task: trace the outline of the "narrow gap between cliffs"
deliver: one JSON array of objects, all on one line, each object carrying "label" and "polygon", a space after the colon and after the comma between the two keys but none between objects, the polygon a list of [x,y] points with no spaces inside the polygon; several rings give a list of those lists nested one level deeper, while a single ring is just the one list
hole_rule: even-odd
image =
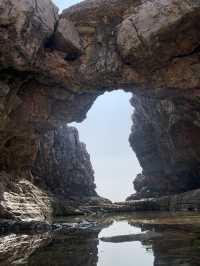
[{"label": "narrow gap between cliffs", "polygon": [[123,201],[128,196],[133,193],[133,185],[132,183],[137,174],[141,172],[140,166],[135,154],[131,148],[128,141],[132,125],[131,116],[134,110],[131,106],[129,101],[131,97],[131,94],[120,90],[106,93],[98,98],[89,112],[87,118],[81,123],[71,123],[79,130],[80,140],[86,144],[88,152],[90,153],[92,163],[95,173],[95,180],[97,187],[97,193],[101,196],[109,199],[113,201]]}]

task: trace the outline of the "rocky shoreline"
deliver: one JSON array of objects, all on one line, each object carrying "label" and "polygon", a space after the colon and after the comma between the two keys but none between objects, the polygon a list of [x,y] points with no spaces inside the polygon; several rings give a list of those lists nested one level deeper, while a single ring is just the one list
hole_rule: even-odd
[{"label": "rocky shoreline", "polygon": [[[146,213],[147,214],[153,211],[159,213],[167,212],[171,213],[182,212],[200,212],[200,190],[195,190],[189,192],[171,196],[166,196],[159,198],[153,198],[138,200],[134,200],[123,202],[112,203],[108,201],[99,201],[98,203],[90,201],[90,202],[80,204],[74,203],[74,208],[72,203],[67,202],[65,207],[60,215],[57,215],[57,219],[61,218],[62,219],[74,219],[75,216],[80,220],[79,223],[56,223],[52,221],[51,223],[38,221],[28,220],[23,220],[0,219],[0,233],[3,234],[11,232],[14,233],[33,232],[36,233],[56,231],[69,232],[77,232],[80,230],[87,230],[88,229],[93,230],[99,226],[95,221],[99,217],[103,216],[107,214],[117,214],[124,213],[132,215],[139,213]],[[90,217],[91,221],[86,221],[84,217]]]}]

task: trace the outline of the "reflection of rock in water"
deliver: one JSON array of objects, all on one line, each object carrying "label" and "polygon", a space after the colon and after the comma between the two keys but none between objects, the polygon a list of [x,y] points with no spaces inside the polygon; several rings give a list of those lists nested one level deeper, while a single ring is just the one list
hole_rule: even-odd
[{"label": "reflection of rock in water", "polygon": [[162,234],[162,237],[160,238],[142,242],[143,246],[151,246],[154,254],[155,259],[154,262],[154,266],[200,266],[200,236],[199,231],[200,233],[198,226],[195,230],[195,227],[187,225],[160,225],[148,226],[150,225],[144,226],[143,224],[142,228],[148,230],[153,230],[154,232],[158,232]]},{"label": "reflection of rock in water", "polygon": [[[0,266],[20,265],[33,266],[97,266],[98,256],[102,256],[100,252],[98,255],[98,237],[100,228],[96,229],[93,231],[84,230],[74,233],[67,233],[63,231],[55,233],[48,233],[37,235],[18,235],[12,234],[0,237]],[[185,219],[192,222],[189,224],[185,223],[177,224],[181,221],[175,218],[171,217],[168,219],[159,219],[155,220],[146,218],[142,224],[142,219],[138,219],[132,217],[130,220],[126,217],[121,219],[128,220],[130,225],[136,226],[141,228],[147,238],[141,238],[140,241],[143,245],[145,249],[152,249],[155,259],[153,265],[149,264],[149,266],[200,266],[200,225],[196,222],[195,217]],[[101,220],[102,228],[111,223],[106,218]],[[134,264],[134,244],[133,249],[129,255]],[[124,258],[124,266],[126,266],[126,258]],[[151,230],[151,234],[145,232]],[[113,254],[110,254],[112,260]],[[141,262],[144,260],[141,256]],[[124,237],[122,239],[124,242]]]},{"label": "reflection of rock in water", "polygon": [[98,259],[98,233],[100,232],[94,231],[96,232],[78,234],[72,235],[68,235],[59,234],[52,237],[48,233],[41,235],[19,235],[11,234],[0,238],[0,266],[20,265],[41,266],[96,266]]},{"label": "reflection of rock in water", "polygon": [[31,254],[35,252],[38,248],[49,243],[50,239],[49,237],[50,237],[48,233],[44,233],[46,234],[38,235],[18,235],[12,234],[5,236],[1,236],[0,239],[0,265],[2,266],[19,265],[23,264],[24,265]]},{"label": "reflection of rock in water", "polygon": [[39,250],[34,254],[30,257],[28,265],[33,266],[92,266],[96,266],[98,259],[98,241],[97,237],[99,232],[91,232],[93,233],[82,234],[70,236],[65,236],[61,235],[56,237],[49,245]]},{"label": "reflection of rock in water", "polygon": [[[15,234],[4,235],[0,236],[0,266],[20,265],[33,266],[96,266],[98,259],[98,237],[100,230],[112,224],[113,219],[99,218],[98,223],[94,222],[88,222],[84,220],[76,218],[76,223],[74,223],[74,219],[68,219],[69,223],[57,224],[56,231],[53,231],[41,234],[31,234],[27,235],[24,233],[23,235]],[[74,227],[79,223],[79,227]]]},{"label": "reflection of rock in water", "polygon": [[200,264],[200,243],[199,236],[190,232],[186,232],[182,231],[181,234],[177,234],[177,236],[173,236],[173,234],[169,234],[165,233],[164,236],[162,240],[157,240],[153,241],[153,250],[155,258],[154,265],[155,266],[199,266]]}]

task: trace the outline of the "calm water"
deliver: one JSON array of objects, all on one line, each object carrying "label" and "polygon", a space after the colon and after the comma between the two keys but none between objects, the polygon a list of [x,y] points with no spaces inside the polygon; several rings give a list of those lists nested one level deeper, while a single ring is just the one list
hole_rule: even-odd
[{"label": "calm water", "polygon": [[[92,231],[84,231],[76,234],[50,233],[31,235],[18,235],[12,234],[0,237],[0,265],[6,266],[11,265],[57,266],[153,266],[195,266],[200,265],[200,214],[179,214],[175,215],[169,214],[141,214],[138,215],[108,216],[97,220],[101,225],[101,229],[97,229]],[[141,234],[145,234],[150,231],[160,236],[157,238],[151,238],[139,241],[125,242],[118,243],[104,242],[99,238],[104,237],[108,237],[120,235]]]},{"label": "calm water", "polygon": [[[135,265],[140,266],[152,266],[153,264],[154,258],[151,248],[148,252],[141,242],[136,242],[114,243],[107,243],[100,241],[98,248],[98,255],[99,259],[97,265],[100,266],[109,266],[113,265],[120,266],[131,266]],[[104,237],[116,235],[133,234],[141,233],[141,229],[128,224],[128,221],[115,221],[111,226],[107,228],[102,230],[99,235],[100,237]]]}]

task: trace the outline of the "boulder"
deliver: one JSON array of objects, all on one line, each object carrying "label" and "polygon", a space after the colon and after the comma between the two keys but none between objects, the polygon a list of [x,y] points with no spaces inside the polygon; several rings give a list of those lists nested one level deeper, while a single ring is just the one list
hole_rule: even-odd
[{"label": "boulder", "polygon": [[12,67],[18,69],[23,69],[26,67],[33,65],[34,61],[36,58],[40,48],[44,47],[45,43],[49,37],[53,34],[56,23],[58,19],[58,10],[56,6],[49,0],[21,0],[17,1],[13,0],[0,0],[0,40],[1,38],[0,47],[0,62],[1,64],[0,69],[4,66],[8,67]]},{"label": "boulder", "polygon": [[81,53],[81,42],[80,37],[78,31],[75,27],[73,23],[65,18],[60,18],[58,25],[54,34],[53,41],[53,47],[58,50],[59,50],[68,54],[72,53],[77,53],[77,54]]},{"label": "boulder", "polygon": [[128,17],[121,23],[119,27],[117,41],[121,55],[128,62],[136,67],[146,67],[142,64],[156,68],[169,62],[172,58],[186,55],[192,53],[199,45],[199,34],[198,34],[200,27],[199,19],[200,9],[200,5],[198,1],[193,1],[189,2],[186,0],[181,1],[173,0],[157,0],[155,1],[146,1],[137,7],[132,15]]}]

